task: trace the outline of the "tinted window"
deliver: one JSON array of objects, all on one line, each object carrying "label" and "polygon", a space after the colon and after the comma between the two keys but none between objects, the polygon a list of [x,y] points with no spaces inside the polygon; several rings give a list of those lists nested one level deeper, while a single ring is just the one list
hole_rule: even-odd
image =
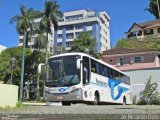
[{"label": "tinted window", "polygon": [[91,72],[97,73],[96,72],[96,62],[93,60],[91,60]]}]

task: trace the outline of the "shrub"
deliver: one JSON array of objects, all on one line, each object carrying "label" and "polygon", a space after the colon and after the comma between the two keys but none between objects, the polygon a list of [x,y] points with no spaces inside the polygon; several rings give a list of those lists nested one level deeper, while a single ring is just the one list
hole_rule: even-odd
[{"label": "shrub", "polygon": [[141,105],[145,105],[148,104],[146,105],[150,104],[148,105],[155,104],[157,105],[158,103],[160,106],[160,93],[158,93],[156,89],[157,89],[158,84],[156,83],[152,83],[151,81],[151,77],[150,77],[147,82],[145,88],[145,89],[140,92],[140,97],[137,103]]}]

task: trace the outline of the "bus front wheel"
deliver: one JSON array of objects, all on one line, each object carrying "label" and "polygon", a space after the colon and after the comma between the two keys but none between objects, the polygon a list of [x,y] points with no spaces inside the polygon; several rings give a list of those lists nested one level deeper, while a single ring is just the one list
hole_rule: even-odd
[{"label": "bus front wheel", "polygon": [[71,104],[71,102],[65,101],[63,101],[62,104],[62,106],[70,106]]},{"label": "bus front wheel", "polygon": [[98,105],[99,103],[99,94],[97,93],[95,93],[94,98],[93,105]]}]

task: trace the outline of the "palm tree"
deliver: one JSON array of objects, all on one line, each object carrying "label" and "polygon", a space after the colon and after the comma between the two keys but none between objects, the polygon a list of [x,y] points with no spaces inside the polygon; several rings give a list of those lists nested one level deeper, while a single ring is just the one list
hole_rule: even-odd
[{"label": "palm tree", "polygon": [[47,46],[46,36],[43,34],[38,34],[38,35],[35,40],[35,48],[39,49],[37,50],[45,49]]},{"label": "palm tree", "polygon": [[[54,27],[54,31],[57,31],[58,27],[58,17],[59,19],[62,15],[61,11],[59,11],[59,6],[56,1],[52,0],[48,1],[49,0],[46,0],[45,3],[44,11],[42,12],[41,16],[40,27],[39,25],[41,32],[42,32],[46,34],[46,49],[45,47],[46,55],[46,63],[47,65],[48,53],[48,41],[49,37],[48,39],[49,34],[53,34],[52,31],[51,27],[53,26]],[[46,80],[48,77],[48,70],[46,65]],[[44,85],[45,87],[45,83],[44,81]]]},{"label": "palm tree", "polygon": [[[20,89],[20,95],[19,99],[20,101],[22,100],[23,88],[24,71],[24,54],[25,56],[24,52],[25,54],[26,40],[27,42],[28,40],[29,30],[32,25],[31,22],[33,19],[33,9],[28,9],[28,11],[24,5],[22,5],[21,4],[20,9],[21,14],[13,17],[12,18],[10,22],[11,23],[16,23],[16,26],[18,33],[23,34],[24,38],[23,43],[22,58],[21,74]],[[27,37],[27,40],[26,39]]]},{"label": "palm tree", "polygon": [[59,19],[62,15],[61,11],[59,11],[59,6],[56,1],[52,0],[48,1],[45,1],[45,5],[44,12],[42,12],[42,18],[40,22],[40,28],[45,34],[46,32],[46,39],[47,43],[46,48],[46,60],[47,62],[48,54],[48,48],[47,50],[48,44],[48,38],[49,34],[53,34],[51,28],[51,26],[53,26],[55,31],[57,31],[58,27],[58,17]]},{"label": "palm tree", "polygon": [[[146,10],[151,13],[151,14],[155,16],[155,17],[157,20],[160,16],[159,15],[159,11],[158,7],[160,7],[158,6],[159,4],[160,5],[160,4],[159,0],[149,0],[150,2],[149,1],[149,6],[144,10]],[[157,6],[157,2],[158,4]]]}]

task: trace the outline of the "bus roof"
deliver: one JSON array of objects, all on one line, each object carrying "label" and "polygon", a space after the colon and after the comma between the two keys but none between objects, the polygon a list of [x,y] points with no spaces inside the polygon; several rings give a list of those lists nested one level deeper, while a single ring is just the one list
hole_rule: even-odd
[{"label": "bus roof", "polygon": [[127,76],[130,76],[125,73],[115,68],[111,65],[99,59],[97,59],[85,53],[75,52],[72,53],[66,53],[55,55],[50,57],[49,59],[52,58],[65,56],[76,55],[86,56],[93,59],[94,60],[109,67]]}]

